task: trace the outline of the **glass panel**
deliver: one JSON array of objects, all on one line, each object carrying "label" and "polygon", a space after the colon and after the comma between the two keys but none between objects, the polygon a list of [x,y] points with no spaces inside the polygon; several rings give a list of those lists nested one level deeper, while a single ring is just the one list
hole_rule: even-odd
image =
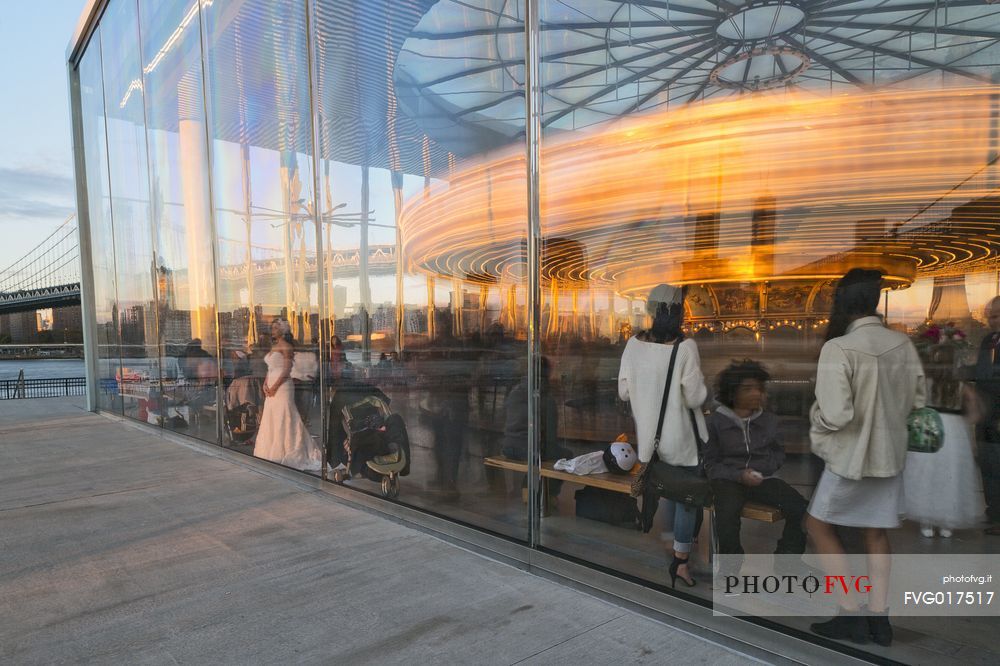
[{"label": "glass panel", "polygon": [[[319,388],[319,331],[314,180],[305,8],[303,1],[271,0],[235,4],[203,2],[212,161],[212,180],[218,248],[219,324],[226,369],[227,446],[315,474],[321,470],[322,452]],[[273,388],[277,393],[264,399]]]},{"label": "glass panel", "polygon": [[[406,454],[397,499],[503,534],[526,539],[525,474],[489,467],[487,458],[504,452],[523,461],[527,454],[525,210],[526,188],[523,136],[523,12],[519,4],[496,1],[478,9],[450,0],[438,3],[422,15],[411,6],[362,0],[336,2],[316,1],[316,60],[320,118],[321,193],[326,289],[324,294],[333,329],[328,405],[330,426],[328,444],[331,463],[345,465],[351,487],[394,495],[396,466],[378,455]],[[460,116],[451,112],[448,58],[489,59],[491,74],[475,78],[474,92],[453,99],[481,109]],[[419,35],[448,26],[491,29],[499,19],[505,34],[467,57],[461,40],[427,41]],[[384,432],[364,427],[367,411],[386,424]]]},{"label": "glass panel", "polygon": [[79,66],[85,169],[93,269],[95,314],[96,318],[96,345],[98,357],[98,407],[121,414],[122,404],[116,378],[120,375],[121,364],[118,329],[114,240],[112,228],[110,190],[108,179],[107,154],[100,35],[98,30],[93,36]]},{"label": "glass panel", "polygon": [[157,312],[162,376],[162,410],[165,426],[215,443],[218,438],[216,417],[218,377],[212,230],[205,123],[203,112],[199,17],[197,0],[166,2],[143,0],[140,5],[147,131],[156,247]]},{"label": "glass panel", "polygon": [[[620,434],[649,459],[674,336],[684,331],[674,383],[659,455],[676,466],[698,464],[690,407],[703,435],[711,434],[712,474],[716,491],[716,532],[722,552],[800,553],[806,544],[799,522],[809,497],[820,496],[823,464],[811,448],[825,441],[809,408],[829,377],[817,362],[831,315],[835,282],[851,268],[879,268],[888,296],[877,300],[889,326],[919,342],[935,407],[967,410],[960,389],[986,330],[982,306],[997,293],[997,93],[999,14],[988,4],[938,10],[934,4],[870,3],[747,2],[643,3],[542,1],[542,117],[543,349],[552,373],[543,387],[543,411],[559,415],[543,444],[544,459],[600,452]],[[678,582],[678,592],[710,602],[710,515],[661,502],[650,534],[596,520],[617,503],[616,496],[575,495],[587,480],[556,489],[542,528],[542,545],[668,587],[672,584],[664,551],[694,549],[696,587]],[[912,515],[933,512],[941,526],[963,527],[961,540],[921,538],[919,519],[887,531],[896,553],[997,553],[998,542],[977,529],[983,495],[961,415],[944,414],[956,448],[933,470],[912,462],[866,473],[894,478],[893,494],[906,482]],[[932,644],[957,646],[982,659],[993,649],[985,617],[964,622],[898,616],[897,627],[921,635],[876,652],[904,662],[932,659]],[[471,75],[482,63],[450,59],[453,74],[436,99],[457,115],[475,115],[483,82]],[[891,502],[859,499],[840,521],[859,526],[886,510],[885,526],[897,522]],[[882,387],[904,416],[914,399],[902,364],[895,365],[898,383]],[[902,418],[887,411],[879,427],[899,457],[907,435]],[[783,507],[784,520],[738,519],[746,499]],[[926,321],[964,331],[932,348],[921,336]],[[462,26],[464,53],[489,48],[497,34],[473,35]],[[463,239],[506,221],[493,215],[463,229]],[[723,370],[744,357],[764,365],[771,379],[764,383],[752,365]],[[832,540],[811,545],[807,561],[818,567]],[[858,529],[840,531],[848,550],[864,550]],[[775,619],[808,632],[810,619],[800,616]],[[987,403],[996,406],[993,384],[979,381]],[[687,296],[671,307],[674,291],[657,285],[685,287]],[[761,484],[741,471],[749,466],[768,478]],[[480,168],[497,177],[495,161]]]},{"label": "glass panel", "polygon": [[160,425],[165,418],[159,388],[160,376],[156,313],[153,290],[154,264],[150,220],[149,186],[136,2],[124,0],[110,3],[101,24],[111,197],[111,210],[114,222],[115,256],[118,291],[118,312],[122,357],[119,385],[126,415],[139,420]]}]

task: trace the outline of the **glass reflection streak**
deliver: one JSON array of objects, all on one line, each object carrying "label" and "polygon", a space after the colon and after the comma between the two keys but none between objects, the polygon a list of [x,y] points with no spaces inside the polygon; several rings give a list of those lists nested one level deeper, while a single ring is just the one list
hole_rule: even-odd
[{"label": "glass reflection streak", "polygon": [[[950,229],[930,227],[918,213],[935,202],[950,202],[950,207],[990,193],[982,174],[992,153],[990,97],[998,92],[994,86],[951,90],[912,90],[818,98],[793,95],[750,97],[635,117],[594,131],[552,137],[543,144],[543,183],[541,209],[547,235],[607,246],[601,257],[567,254],[556,277],[612,286],[621,294],[638,295],[664,280],[680,283],[733,280],[762,281],[794,272],[798,277],[816,277],[814,262],[836,258],[838,253],[861,250],[857,262],[887,263],[899,283],[910,283],[915,274],[960,273],[987,262],[997,238],[995,221],[978,215],[954,221]],[[498,267],[517,265],[524,222],[518,176],[525,167],[516,150],[471,165],[427,198],[417,197],[407,203],[401,221],[404,249],[423,270],[440,275],[496,275]],[[751,238],[752,203],[765,194],[786,212],[774,251],[774,274],[763,274],[744,255]],[[716,239],[693,237],[687,222],[706,212],[722,220]],[[685,261],[702,260],[697,272],[685,272]],[[858,238],[868,238],[870,247],[858,247]],[[627,235],[620,232],[624,225],[634,225]]]}]

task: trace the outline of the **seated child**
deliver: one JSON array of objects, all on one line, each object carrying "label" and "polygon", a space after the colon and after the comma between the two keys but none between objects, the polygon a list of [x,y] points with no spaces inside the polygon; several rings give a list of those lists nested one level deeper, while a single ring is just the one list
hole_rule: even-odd
[{"label": "seated child", "polygon": [[807,540],[801,526],[808,502],[786,482],[773,476],[784,462],[785,454],[777,435],[777,418],[773,413],[762,410],[769,375],[760,364],[749,359],[731,364],[718,376],[718,401],[722,404],[707,419],[709,438],[705,452],[705,466],[715,494],[715,515],[719,552],[723,554],[743,554],[740,537],[742,507],[746,501],[753,501],[779,508],[785,516],[783,533],[777,544],[776,554],[803,554]]}]

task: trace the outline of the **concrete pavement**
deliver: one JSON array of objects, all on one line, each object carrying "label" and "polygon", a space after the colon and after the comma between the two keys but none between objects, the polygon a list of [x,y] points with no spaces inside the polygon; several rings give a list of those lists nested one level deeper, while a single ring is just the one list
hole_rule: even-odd
[{"label": "concrete pavement", "polygon": [[0,401],[0,661],[10,663],[111,662],[140,663],[524,663],[567,664],[615,662],[735,664],[751,661],[749,657],[572,589],[465,550],[420,531],[348,506],[331,496],[183,446],[83,410],[82,399]]}]

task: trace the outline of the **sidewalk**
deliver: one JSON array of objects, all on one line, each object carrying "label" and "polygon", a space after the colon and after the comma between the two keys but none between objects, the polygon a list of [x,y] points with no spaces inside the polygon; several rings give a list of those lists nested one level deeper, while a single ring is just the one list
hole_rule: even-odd
[{"label": "sidewalk", "polygon": [[100,662],[158,663],[523,663],[568,664],[626,662],[643,663],[738,664],[750,658],[574,590],[464,550],[419,531],[342,504],[332,497],[195,451],[82,410],[83,399],[0,401],[0,656],[5,663]]}]

